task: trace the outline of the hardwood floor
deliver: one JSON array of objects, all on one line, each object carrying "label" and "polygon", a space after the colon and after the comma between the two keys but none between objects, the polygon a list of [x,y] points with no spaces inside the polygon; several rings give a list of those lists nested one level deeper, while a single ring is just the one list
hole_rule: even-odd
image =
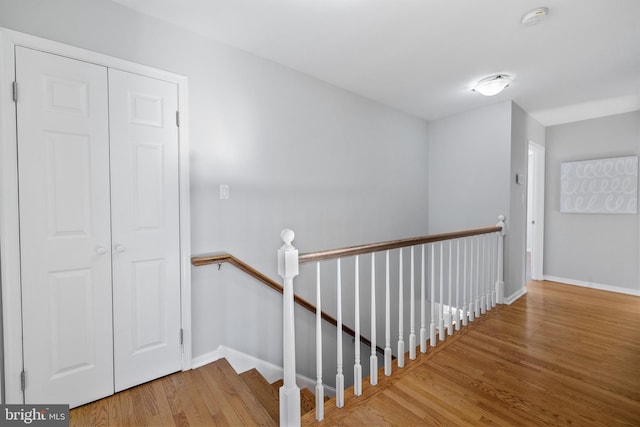
[{"label": "hardwood floor", "polygon": [[[455,334],[414,361],[407,360],[404,369],[394,367],[393,381],[380,372],[378,386],[363,385],[364,396],[354,397],[351,389],[345,393],[345,408],[337,409],[333,399],[325,404],[325,420],[321,423],[315,422],[313,411],[302,417],[303,425],[446,425],[457,426],[487,424],[511,426],[548,425],[605,426],[640,426],[640,298],[548,282],[532,282],[528,287],[528,294],[510,306],[504,306],[473,322],[473,326]],[[247,386],[238,386],[230,373],[214,364],[166,377],[71,411],[71,425],[157,426],[258,425],[275,425],[274,421],[247,390]]]},{"label": "hardwood floor", "polygon": [[253,425],[276,426],[277,424],[225,359],[221,359],[213,363],[194,370],[174,374],[124,391],[99,401],[88,404],[70,411],[70,426],[246,426]]},{"label": "hardwood floor", "polygon": [[[458,333],[440,345],[428,351],[427,355],[394,372],[399,377],[390,381],[382,375],[378,387],[364,387],[373,394],[355,397],[349,392],[344,409],[336,409],[332,400],[326,405],[324,425],[471,425],[488,424],[514,426],[542,425],[615,426],[640,426],[640,298],[548,282],[532,282],[528,287],[528,294],[510,306],[505,306],[474,323],[473,327]],[[304,424],[316,424],[311,413],[303,418]]]}]

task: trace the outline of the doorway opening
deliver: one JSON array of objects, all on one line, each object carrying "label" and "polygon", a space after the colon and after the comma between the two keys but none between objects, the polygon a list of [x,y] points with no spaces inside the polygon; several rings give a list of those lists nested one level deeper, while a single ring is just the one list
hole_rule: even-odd
[{"label": "doorway opening", "polygon": [[526,280],[543,280],[544,225],[544,192],[545,170],[545,148],[537,143],[529,141],[528,158],[527,203],[527,245]]}]

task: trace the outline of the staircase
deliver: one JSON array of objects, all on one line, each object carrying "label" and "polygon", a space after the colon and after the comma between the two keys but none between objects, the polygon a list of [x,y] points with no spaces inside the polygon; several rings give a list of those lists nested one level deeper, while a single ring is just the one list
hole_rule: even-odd
[{"label": "staircase", "polygon": [[[294,301],[316,314],[316,367],[323,367],[322,330],[323,320],[331,323],[337,330],[336,400],[329,407],[343,407],[345,394],[342,332],[349,333],[355,341],[354,386],[345,392],[360,395],[366,388],[363,381],[367,374],[362,371],[360,344],[371,347],[369,381],[373,385],[386,382],[394,367],[404,368],[406,360],[416,360],[418,347],[421,352],[445,341],[451,335],[503,303],[504,283],[504,253],[505,217],[500,215],[498,225],[486,227],[327,250],[300,255],[292,243],[296,234],[287,228],[281,232],[282,245],[277,254],[278,274],[282,279],[284,286],[276,282],[229,254],[215,254],[192,257],[192,265],[200,265],[230,263],[283,294],[283,364],[285,392],[275,394],[283,400],[279,402],[270,387],[253,372],[244,374],[247,382],[244,386],[260,397],[260,405],[275,422],[293,426],[313,419],[309,412],[316,403],[313,394],[308,391],[298,391],[296,386]],[[356,295],[354,311],[355,324],[353,329],[347,328],[342,321],[343,308],[342,295],[342,259],[355,270],[353,286]],[[316,306],[294,295],[293,279],[300,274],[299,265],[308,263],[316,264]],[[335,289],[336,319],[321,311],[322,289],[328,286],[321,283],[321,271],[328,263],[337,273],[336,281],[329,279],[329,290]],[[391,270],[397,273],[398,305],[396,312],[399,320],[397,350],[400,359],[393,363],[391,331],[391,290]],[[384,315],[385,349],[376,346],[378,318]],[[360,301],[360,270],[364,273],[362,285],[371,288],[369,300]],[[367,343],[361,335],[362,322],[371,325],[371,341]],[[322,369],[317,368],[316,394],[323,395]],[[370,319],[361,319],[360,306],[370,305]],[[379,286],[385,286],[384,305],[376,302]],[[405,305],[408,301],[410,324],[405,326]],[[386,280],[376,279],[376,272],[384,268]],[[383,368],[374,369],[380,365],[377,352],[384,353]],[[399,260],[392,270],[391,254]],[[321,420],[326,419],[321,411],[315,416]],[[379,306],[384,306],[384,314],[378,315]],[[405,287],[411,298],[404,298]],[[362,255],[364,268],[359,268]],[[301,411],[296,410],[300,401]],[[418,325],[416,312],[420,315]]]},{"label": "staircase", "polygon": [[[114,395],[72,410],[70,414],[70,426],[106,426],[123,425],[132,426],[155,425],[169,426],[236,425],[248,426],[252,425],[279,426],[279,390],[282,380],[270,384],[255,368],[238,374],[226,359],[222,358],[193,370],[183,371],[128,389]],[[345,401],[350,408],[347,412],[352,412],[355,408],[387,390],[398,377],[411,376],[412,370],[424,360],[428,360],[464,335],[468,329],[456,333],[437,347],[429,348],[427,354],[420,353],[415,361],[407,361],[406,367],[399,369],[397,359],[392,362],[394,377],[384,376],[384,366],[378,370],[379,381],[377,386],[371,386],[367,378],[363,383],[363,396],[355,397],[352,386],[345,390]],[[317,425],[315,418],[315,395],[306,388],[300,390],[301,425]],[[335,425],[346,414],[345,410],[336,407],[335,398],[325,398],[325,425]],[[388,409],[392,415],[394,409]],[[480,323],[480,318],[473,325]]]},{"label": "staircase", "polygon": [[[266,412],[273,422],[268,425],[279,425],[279,389],[282,385],[282,379],[270,384],[255,368],[238,375],[226,359],[220,359],[213,363],[219,369],[224,372],[225,376],[232,379],[235,377],[238,379],[231,382],[239,395],[246,395],[247,391],[252,396],[246,400],[246,406],[249,411],[249,415],[258,415],[255,419],[256,424],[265,425],[263,413]],[[301,390],[300,402],[301,410],[301,416],[311,411],[315,408],[315,396],[311,391],[305,388]]]}]

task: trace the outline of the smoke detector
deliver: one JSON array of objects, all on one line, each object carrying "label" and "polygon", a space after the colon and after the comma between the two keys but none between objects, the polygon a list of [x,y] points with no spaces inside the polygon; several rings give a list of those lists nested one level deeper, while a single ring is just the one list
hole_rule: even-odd
[{"label": "smoke detector", "polygon": [[531,26],[536,25],[543,21],[547,17],[549,13],[549,9],[546,7],[540,7],[531,10],[527,12],[522,16],[521,21],[522,25]]}]

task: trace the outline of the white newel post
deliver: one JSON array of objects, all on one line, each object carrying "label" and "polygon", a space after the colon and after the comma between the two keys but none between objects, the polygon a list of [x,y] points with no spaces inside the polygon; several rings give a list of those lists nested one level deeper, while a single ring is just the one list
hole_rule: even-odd
[{"label": "white newel post", "polygon": [[501,231],[499,233],[498,242],[497,265],[496,263],[497,271],[497,281],[495,285],[496,289],[497,297],[497,304],[504,304],[504,237],[506,233],[506,228],[505,221],[506,217],[503,215],[499,215],[499,221],[497,224],[498,227],[501,227]]},{"label": "white newel post", "polygon": [[286,229],[281,232],[281,238],[284,244],[278,251],[278,273],[283,279],[284,284],[283,303],[283,363],[284,377],[283,386],[279,389],[280,405],[280,426],[300,426],[300,390],[296,383],[295,350],[294,308],[293,287],[293,278],[299,274],[298,252],[291,244],[295,237],[294,231]]}]

